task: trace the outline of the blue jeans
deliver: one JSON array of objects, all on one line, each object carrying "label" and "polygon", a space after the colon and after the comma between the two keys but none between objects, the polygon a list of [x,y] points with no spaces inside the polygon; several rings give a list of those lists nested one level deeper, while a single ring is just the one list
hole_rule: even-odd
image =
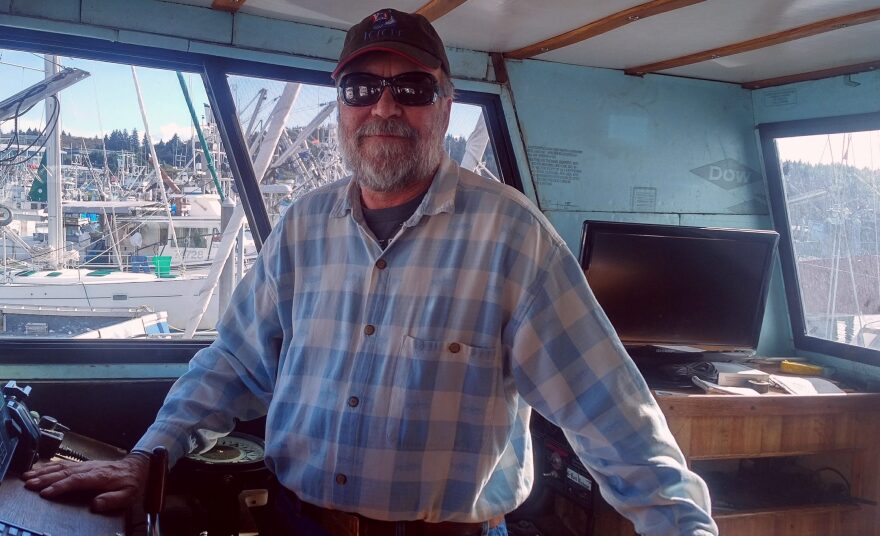
[{"label": "blue jeans", "polygon": [[507,532],[506,522],[502,521],[502,522],[498,527],[490,528],[486,534],[486,536],[508,536],[508,530]]}]

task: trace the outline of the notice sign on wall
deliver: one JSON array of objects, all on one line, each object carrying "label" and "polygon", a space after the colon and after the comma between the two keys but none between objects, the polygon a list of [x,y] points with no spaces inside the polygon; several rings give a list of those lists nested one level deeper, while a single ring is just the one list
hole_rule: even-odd
[{"label": "notice sign on wall", "polygon": [[580,157],[583,151],[579,150],[539,146],[528,146],[527,149],[532,172],[537,184],[549,186],[571,183],[582,179],[582,171],[580,167]]}]

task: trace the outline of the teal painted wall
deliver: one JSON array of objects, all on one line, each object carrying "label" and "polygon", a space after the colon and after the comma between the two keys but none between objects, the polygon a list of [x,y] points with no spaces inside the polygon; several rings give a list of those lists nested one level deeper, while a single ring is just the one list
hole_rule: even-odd
[{"label": "teal painted wall", "polygon": [[793,120],[856,114],[874,112],[880,112],[880,71],[869,71],[862,73],[757,90],[752,92],[756,124]]},{"label": "teal painted wall", "polygon": [[[507,69],[533,185],[540,206],[575,254],[579,252],[582,221],[588,219],[721,227],[772,229],[765,184],[755,137],[752,93],[735,85],[662,76],[632,77],[617,71],[527,60],[508,62]],[[793,349],[778,261],[775,267],[759,350],[763,355],[792,355]]]}]

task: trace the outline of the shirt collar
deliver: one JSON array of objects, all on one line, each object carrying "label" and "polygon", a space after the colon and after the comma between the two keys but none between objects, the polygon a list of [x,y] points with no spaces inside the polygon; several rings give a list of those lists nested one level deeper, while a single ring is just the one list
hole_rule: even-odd
[{"label": "shirt collar", "polygon": [[[453,212],[456,191],[459,180],[459,166],[445,153],[442,161],[422,202],[408,222],[413,225],[417,223],[422,215],[434,215],[445,212]],[[344,193],[336,202],[331,212],[331,217],[344,217],[351,211],[356,219],[362,217],[359,187],[353,177],[349,177],[349,182],[345,189]]]}]

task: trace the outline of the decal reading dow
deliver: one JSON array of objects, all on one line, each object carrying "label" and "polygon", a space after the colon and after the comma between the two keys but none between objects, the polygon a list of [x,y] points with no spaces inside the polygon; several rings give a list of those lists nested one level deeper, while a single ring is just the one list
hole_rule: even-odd
[{"label": "decal reading dow", "polygon": [[631,195],[631,210],[635,212],[654,212],[656,209],[656,205],[657,189],[653,187],[633,187]]},{"label": "decal reading dow", "polygon": [[548,147],[542,146],[528,146],[527,150],[533,174],[536,182],[540,185],[551,186],[561,184],[568,184],[583,179],[579,159],[583,151],[579,150]]},{"label": "decal reading dow", "polygon": [[727,190],[729,190],[743,186],[756,181],[760,180],[760,174],[754,170],[735,160],[728,158],[714,163],[705,165],[691,170],[691,172],[715,185]]}]

